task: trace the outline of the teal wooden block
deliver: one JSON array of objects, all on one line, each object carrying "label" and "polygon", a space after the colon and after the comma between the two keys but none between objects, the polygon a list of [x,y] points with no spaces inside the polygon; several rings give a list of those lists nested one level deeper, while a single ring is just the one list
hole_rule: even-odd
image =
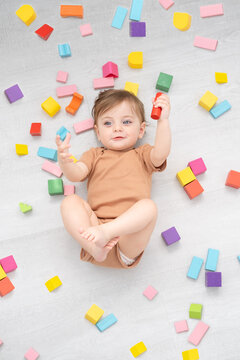
[{"label": "teal wooden block", "polygon": [[189,268],[188,270],[187,277],[191,278],[196,280],[198,277],[204,260],[201,258],[194,256],[191,263]]},{"label": "teal wooden block", "polygon": [[224,101],[213,107],[210,111],[211,115],[216,119],[217,118],[226,112],[231,109],[231,107],[230,103],[226,100],[224,100]]},{"label": "teal wooden block", "polygon": [[71,132],[68,130],[63,126],[55,133],[60,136],[62,142],[63,141],[64,141],[68,132],[69,133]]},{"label": "teal wooden block", "polygon": [[121,6],[118,6],[115,13],[114,18],[113,18],[111,26],[118,29],[121,29],[127,13],[128,11],[129,10]]},{"label": "teal wooden block", "polygon": [[157,81],[156,88],[157,89],[167,92],[168,92],[172,82],[173,76],[165,73],[160,72],[160,74]]},{"label": "teal wooden block", "polygon": [[143,4],[143,0],[132,0],[132,3],[130,13],[130,17],[129,15],[130,20],[139,21],[140,21],[141,15]]},{"label": "teal wooden block", "polygon": [[59,44],[58,47],[59,55],[62,57],[67,57],[71,56],[71,52],[70,45],[67,43],[63,44]]},{"label": "teal wooden block", "polygon": [[216,271],[218,260],[219,254],[219,250],[213,249],[209,248],[211,249],[208,249],[208,253],[206,262],[205,267],[206,270],[211,271]]},{"label": "teal wooden block", "polygon": [[238,256],[237,257],[237,258],[240,263],[240,255]]},{"label": "teal wooden block", "polygon": [[189,317],[193,319],[201,319],[202,315],[202,310],[203,306],[200,304],[191,304],[190,306],[189,313]]},{"label": "teal wooden block", "polygon": [[39,147],[37,155],[44,158],[51,160],[56,162],[57,160],[57,150],[49,148],[43,147]]},{"label": "teal wooden block", "polygon": [[97,322],[96,325],[97,327],[101,332],[105,330],[117,322],[117,318],[113,315],[115,314],[109,314],[109,315],[102,319]]},{"label": "teal wooden block", "polygon": [[61,179],[53,179],[49,180],[48,181],[48,191],[49,195],[60,195],[64,194],[63,180]]}]

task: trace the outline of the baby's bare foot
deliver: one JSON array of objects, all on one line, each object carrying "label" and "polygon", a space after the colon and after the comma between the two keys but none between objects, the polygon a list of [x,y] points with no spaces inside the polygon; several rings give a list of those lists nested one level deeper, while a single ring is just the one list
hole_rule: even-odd
[{"label": "baby's bare foot", "polygon": [[96,226],[90,227],[85,230],[85,232],[83,228],[78,229],[81,235],[81,236],[90,241],[94,242],[95,244],[96,245],[102,248],[106,246],[111,239],[108,235],[103,229],[102,225],[98,225]]}]

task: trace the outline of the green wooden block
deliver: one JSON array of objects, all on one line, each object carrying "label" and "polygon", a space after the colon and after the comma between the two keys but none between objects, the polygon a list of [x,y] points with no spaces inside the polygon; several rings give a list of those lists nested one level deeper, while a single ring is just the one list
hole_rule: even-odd
[{"label": "green wooden block", "polygon": [[202,315],[202,307],[204,307],[200,304],[191,304],[190,306],[189,313],[189,317],[193,319],[201,319]]},{"label": "green wooden block", "polygon": [[168,92],[172,82],[173,76],[165,73],[160,72],[160,74],[157,81],[156,88],[157,89],[167,92]]},{"label": "green wooden block", "polygon": [[21,212],[26,213],[32,210],[32,207],[30,205],[22,203],[21,201],[19,204],[19,205]]},{"label": "green wooden block", "polygon": [[48,180],[48,191],[49,195],[60,195],[64,194],[63,182],[62,179],[55,179],[51,180]]}]

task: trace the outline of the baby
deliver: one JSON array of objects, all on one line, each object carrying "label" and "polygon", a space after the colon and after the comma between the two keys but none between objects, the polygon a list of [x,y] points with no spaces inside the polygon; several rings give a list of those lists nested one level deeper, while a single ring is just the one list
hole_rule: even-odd
[{"label": "baby", "polygon": [[160,119],[158,120],[154,145],[145,144],[135,148],[137,140],[143,137],[146,124],[143,104],[137,97],[128,91],[111,89],[101,92],[95,101],[92,113],[94,120],[94,129],[98,139],[103,146],[94,148],[84,152],[78,162],[74,163],[69,152],[71,135],[68,133],[63,143],[57,135],[56,142],[58,149],[58,161],[64,175],[72,182],[77,182],[87,180],[88,202],[76,195],[67,196],[61,203],[61,213],[65,228],[82,246],[80,259],[98,265],[119,268],[132,268],[138,264],[149,241],[157,220],[157,205],[150,199],[151,189],[151,179],[153,171],[163,171],[166,166],[166,160],[170,151],[171,141],[171,134],[169,124],[170,103],[167,95],[163,94],[153,102],[153,106],[162,108]]}]

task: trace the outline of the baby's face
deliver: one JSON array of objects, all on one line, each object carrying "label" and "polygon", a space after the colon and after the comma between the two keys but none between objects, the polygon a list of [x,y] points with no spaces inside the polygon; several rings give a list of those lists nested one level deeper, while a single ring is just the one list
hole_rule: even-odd
[{"label": "baby's face", "polygon": [[133,110],[132,104],[127,101],[123,101],[123,102],[117,105],[100,116],[97,121],[97,127],[95,124],[95,128],[98,139],[107,149],[114,150],[128,150],[134,147],[138,139],[142,138],[144,134],[146,125],[145,122],[140,124],[140,120],[137,114]]}]

